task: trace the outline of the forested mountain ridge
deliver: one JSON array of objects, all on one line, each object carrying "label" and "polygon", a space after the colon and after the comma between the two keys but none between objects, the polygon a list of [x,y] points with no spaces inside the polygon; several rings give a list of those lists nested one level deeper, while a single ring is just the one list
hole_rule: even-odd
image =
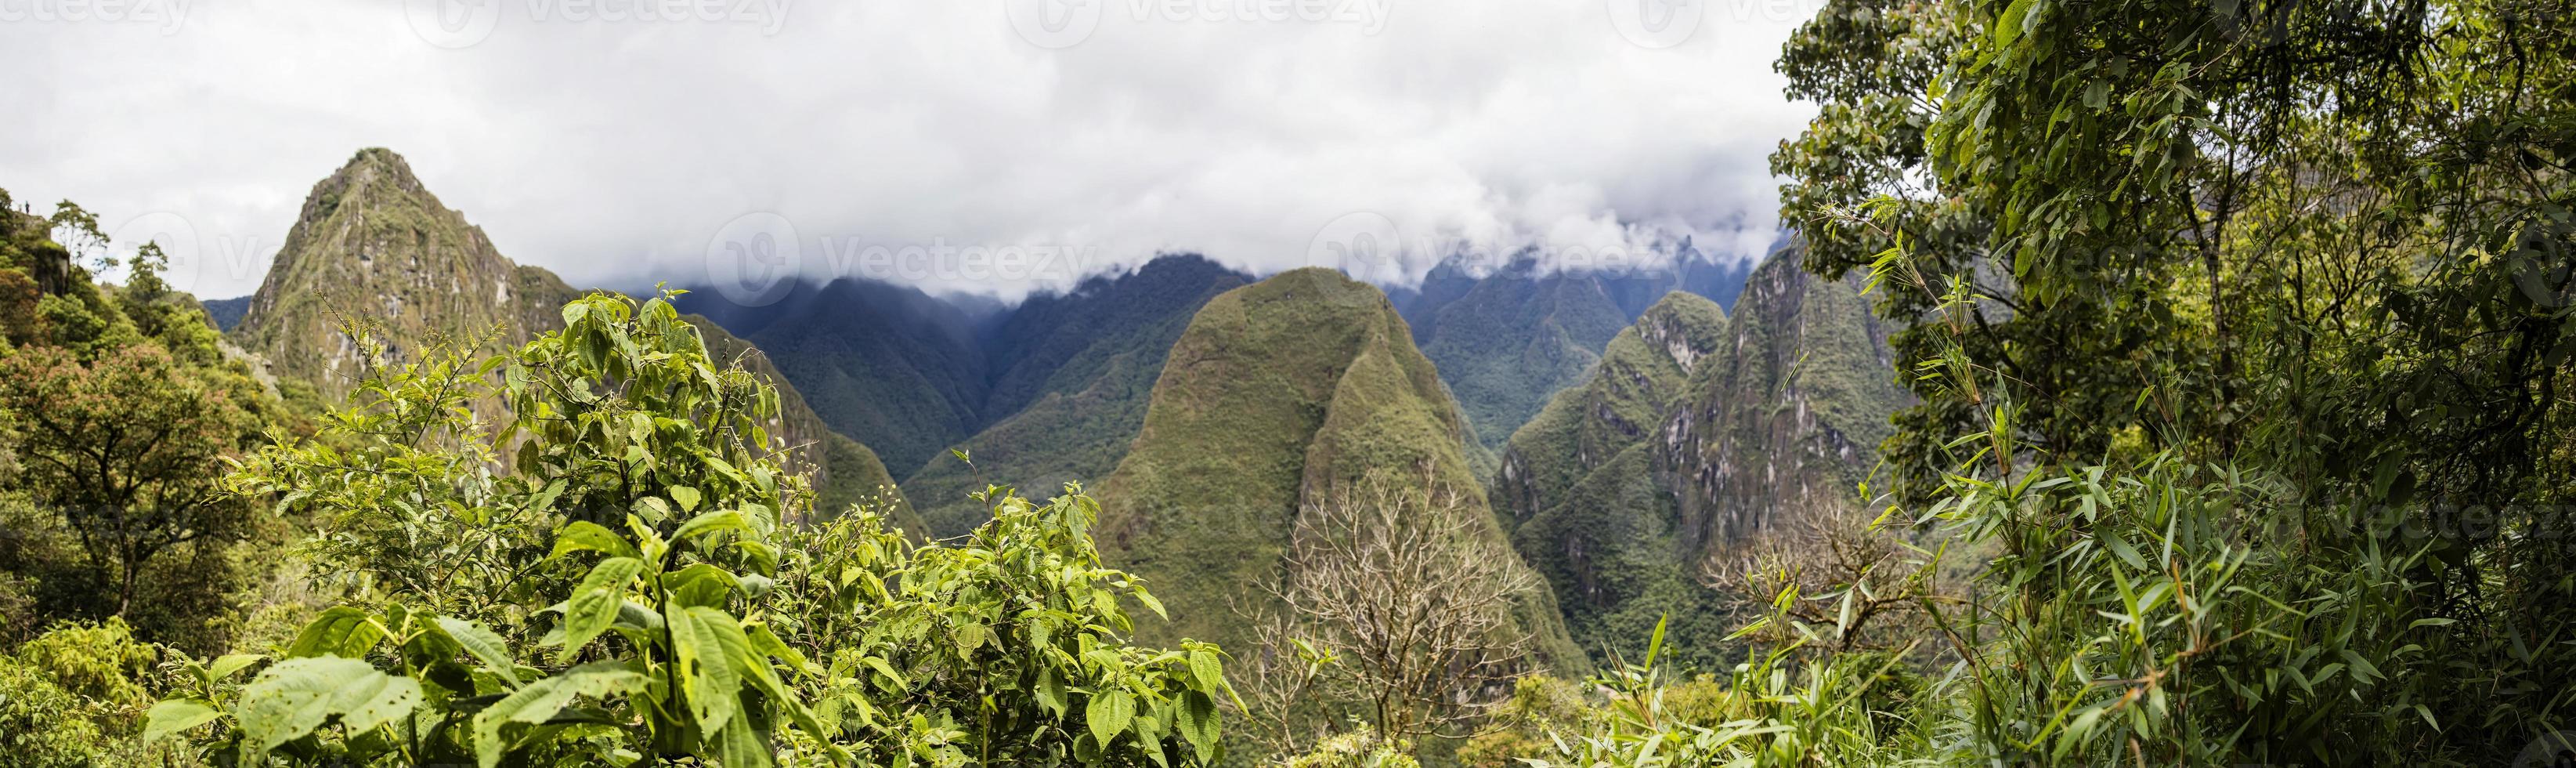
[{"label": "forested mountain ridge", "polygon": [[1575,640],[1599,662],[1645,652],[1639,642],[1668,617],[1676,634],[1668,652],[1676,660],[1701,670],[1722,668],[1723,616],[1698,578],[1699,554],[1681,543],[1676,499],[1655,471],[1658,434],[1668,416],[1692,393],[1688,383],[1725,348],[1727,318],[1715,303],[1695,294],[1672,292],[1612,340],[1584,383],[1555,395],[1541,414],[1513,434],[1496,482],[1496,505],[1513,528],[1513,545],[1525,560],[1547,577]]},{"label": "forested mountain ridge", "polygon": [[1469,420],[1478,441],[1494,448],[1543,406],[1548,396],[1576,381],[1598,358],[1601,350],[1629,319],[1613,300],[1601,282],[1589,276],[1560,272],[1542,274],[1536,261],[1521,261],[1477,281],[1468,291],[1432,312],[1427,326],[1416,331],[1423,353],[1437,364]]},{"label": "forested mountain ridge", "polygon": [[1095,277],[1064,294],[1041,293],[1012,309],[985,333],[989,369],[996,373],[984,411],[996,419],[960,444],[974,462],[972,467],[943,452],[902,482],[909,497],[919,500],[933,535],[956,536],[983,522],[990,512],[966,495],[989,482],[1016,486],[1033,493],[1050,491],[1068,482],[1099,483],[1114,469],[1143,425],[1148,400],[1171,348],[1201,306],[1223,292],[1251,282],[1252,278],[1195,255],[1162,256],[1125,275]]},{"label": "forested mountain ridge", "polygon": [[833,430],[874,448],[898,476],[909,474],[985,425],[984,401],[991,385],[989,367],[977,343],[973,320],[958,307],[908,286],[861,278],[845,278],[823,283],[799,283],[775,303],[745,307],[714,291],[695,291],[675,303],[682,311],[701,314],[768,351],[779,368]]},{"label": "forested mountain ridge", "polygon": [[[1190,589],[1166,597],[1172,618],[1167,626],[1141,628],[1142,636],[1247,641],[1250,629],[1234,611],[1270,605],[1261,585],[1277,582],[1293,524],[1304,508],[1376,469],[1420,474],[1422,482],[1471,498],[1483,539],[1503,540],[1467,464],[1465,423],[1383,292],[1330,270],[1301,268],[1225,293],[1206,303],[1174,345],[1133,448],[1099,489],[1102,505],[1100,536],[1106,557],[1157,584],[1189,584]],[[1516,597],[1512,625],[1534,637],[1539,654],[1553,665],[1581,663],[1544,588]]]},{"label": "forested mountain ridge", "polygon": [[1422,351],[1438,364],[1483,447],[1501,451],[1512,433],[1536,415],[1554,393],[1577,384],[1612,337],[1672,290],[1708,297],[1723,309],[1743,288],[1745,265],[1710,261],[1685,240],[1668,256],[1669,264],[1612,271],[1554,267],[1525,255],[1484,273],[1462,256],[1436,265],[1416,288],[1399,292],[1397,303]]},{"label": "forested mountain ridge", "polygon": [[1641,639],[1665,616],[1685,640],[1672,648],[1677,660],[1710,669],[1725,666],[1720,639],[1739,622],[1722,605],[1748,596],[1716,594],[1706,583],[1711,565],[1731,556],[1740,541],[1785,518],[1817,518],[1861,504],[1856,488],[1874,465],[1889,417],[1906,402],[1889,361],[1884,322],[1873,316],[1855,280],[1827,281],[1801,272],[1795,247],[1781,250],[1755,267],[1732,314],[1693,294],[1670,294],[1609,344],[1601,362],[1512,437],[1495,484],[1497,503],[1515,523],[1514,542],[1524,558],[1550,578],[1574,635],[1591,652],[1643,653]]},{"label": "forested mountain ridge", "polygon": [[1507,445],[1497,483],[1497,506],[1511,512],[1510,520],[1522,520],[1566,501],[1567,491],[1584,476],[1630,447],[1647,442],[1687,391],[1686,383],[1704,360],[1719,349],[1728,322],[1723,310],[1707,299],[1678,292],[1668,295],[1610,341],[1597,364],[1580,384],[1554,394],[1540,414],[1515,432]]},{"label": "forested mountain ridge", "polygon": [[[380,147],[360,150],[346,165],[316,184],[239,325],[228,336],[260,358],[273,376],[311,383],[327,401],[339,401],[359,373],[358,347],[337,325],[344,319],[364,319],[395,358],[426,346],[435,336],[469,340],[484,334],[499,334],[486,345],[497,350],[563,326],[561,306],[582,294],[546,269],[513,263],[459,212],[447,208],[419,181],[401,156]],[[869,448],[829,429],[777,369],[772,358],[713,323],[697,322],[710,353],[724,360],[740,359],[749,371],[779,385],[780,411],[768,426],[779,445],[793,447],[800,461],[814,469],[821,510],[836,510],[849,503],[881,497],[903,507],[891,473]]]}]

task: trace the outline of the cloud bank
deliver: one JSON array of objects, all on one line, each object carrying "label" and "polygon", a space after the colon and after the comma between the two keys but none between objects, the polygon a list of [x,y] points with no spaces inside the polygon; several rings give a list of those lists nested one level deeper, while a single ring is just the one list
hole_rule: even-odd
[{"label": "cloud bank", "polygon": [[1812,111],[1784,100],[1769,63],[1813,1],[1583,0],[1512,2],[1409,0],[530,0],[0,0],[0,99],[13,106],[11,141],[0,143],[0,184],[26,203],[71,198],[98,212],[124,249],[159,236],[181,262],[174,281],[210,298],[254,290],[310,186],[364,146],[389,146],[514,260],[550,267],[578,285],[700,284],[856,273],[1008,298],[1180,250],[1260,273],[1322,264],[1401,284],[1450,253],[1534,253],[1554,263],[1664,252],[1682,236],[1719,257],[1751,257],[1775,237],[1776,193],[1764,156]]}]

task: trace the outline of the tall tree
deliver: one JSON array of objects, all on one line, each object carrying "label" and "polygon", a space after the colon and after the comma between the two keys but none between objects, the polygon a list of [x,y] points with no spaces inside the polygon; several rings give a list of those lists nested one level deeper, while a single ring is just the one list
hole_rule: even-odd
[{"label": "tall tree", "polygon": [[108,352],[86,365],[60,347],[34,347],[0,359],[0,414],[6,414],[23,471],[22,481],[35,502],[52,510],[75,532],[100,584],[113,594],[112,613],[122,615],[131,608],[140,575],[154,558],[182,545],[231,539],[248,531],[251,510],[242,501],[220,493],[221,459],[244,448],[256,435],[256,420],[239,403],[255,394],[240,390],[230,378],[190,370],[156,345],[142,344]]}]

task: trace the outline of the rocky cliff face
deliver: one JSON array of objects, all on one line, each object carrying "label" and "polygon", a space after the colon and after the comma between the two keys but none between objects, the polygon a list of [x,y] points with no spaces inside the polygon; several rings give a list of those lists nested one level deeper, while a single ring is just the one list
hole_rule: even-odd
[{"label": "rocky cliff face", "polygon": [[1706,366],[1692,375],[1688,400],[1665,419],[1658,435],[1657,469],[1679,501],[1682,544],[1699,551],[1721,546],[1809,503],[1856,503],[1857,486],[1875,463],[1878,446],[1890,432],[1889,418],[1908,397],[1896,384],[1887,339],[1891,328],[1872,314],[1858,279],[1825,280],[1800,270],[1795,250],[1786,250],[1756,268],[1730,319],[1727,341]]},{"label": "rocky cliff face", "polygon": [[1588,650],[1614,649],[1633,656],[1656,622],[1671,617],[1678,660],[1708,669],[1727,664],[1727,650],[1717,642],[1738,623],[1703,579],[1705,565],[1742,537],[1778,520],[1821,506],[1859,503],[1855,488],[1874,464],[1891,415],[1905,400],[1894,381],[1884,329],[1853,281],[1826,281],[1800,271],[1795,251],[1783,251],[1755,268],[1731,314],[1692,294],[1670,294],[1612,340],[1580,385],[1557,394],[1539,415],[1513,435],[1495,482],[1495,497],[1524,559],[1550,578],[1572,636]]},{"label": "rocky cliff face", "polygon": [[[389,352],[399,355],[437,340],[491,337],[486,352],[521,343],[561,325],[560,306],[581,294],[548,270],[513,263],[497,250],[483,231],[443,204],[421,184],[403,158],[384,148],[361,149],[346,165],[314,186],[268,273],[229,338],[264,360],[268,374],[310,382],[331,403],[345,399],[360,371],[356,342],[340,329],[342,319],[364,318],[380,327]],[[869,449],[829,431],[762,353],[702,318],[692,318],[718,360],[736,360],[781,389],[781,412],[770,426],[773,435],[814,471],[827,511],[863,498],[893,495],[891,477]]]},{"label": "rocky cliff face", "polygon": [[1611,341],[1582,384],[1557,394],[1540,414],[1512,436],[1496,484],[1496,503],[1513,529],[1513,545],[1528,563],[1548,577],[1573,639],[1587,651],[1637,657],[1656,623],[1671,618],[1677,661],[1714,670],[1721,660],[1714,640],[1728,630],[1714,596],[1696,583],[1693,554],[1679,543],[1675,498],[1655,474],[1652,450],[1664,417],[1687,399],[1692,374],[1708,363],[1726,340],[1727,319],[1715,303],[1699,296],[1678,292],[1667,295]]},{"label": "rocky cliff face", "polygon": [[357,346],[336,327],[343,318],[361,316],[382,324],[395,353],[437,335],[456,336],[498,331],[506,342],[523,342],[552,322],[551,310],[576,294],[545,270],[519,267],[500,255],[484,233],[425,189],[404,160],[386,149],[361,150],[347,165],[315,185],[233,336],[246,348],[265,356],[273,374],[312,382],[334,400],[348,393],[359,366]]}]

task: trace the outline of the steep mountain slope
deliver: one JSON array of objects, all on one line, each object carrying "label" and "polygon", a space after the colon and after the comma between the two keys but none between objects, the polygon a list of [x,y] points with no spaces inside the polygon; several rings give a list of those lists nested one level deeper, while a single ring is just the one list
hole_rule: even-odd
[{"label": "steep mountain slope", "polygon": [[[312,383],[329,402],[345,399],[358,368],[354,343],[337,328],[339,318],[360,315],[380,324],[392,352],[415,348],[440,335],[463,338],[498,331],[493,347],[519,343],[561,325],[560,306],[582,294],[545,269],[514,264],[496,250],[482,231],[429,193],[398,154],[370,147],[316,186],[230,339],[264,359],[268,374]],[[866,498],[884,496],[900,507],[891,476],[868,448],[830,431],[758,349],[702,318],[693,318],[714,357],[738,360],[780,388],[781,413],[771,426],[773,438],[795,449],[799,460],[817,469],[816,484],[826,511]]]},{"label": "steep mountain slope", "polygon": [[1715,303],[1695,295],[1676,292],[1667,295],[1609,342],[1598,365],[1576,386],[1556,393],[1539,415],[1515,432],[1509,441],[1497,487],[1496,505],[1521,520],[1566,502],[1573,485],[1630,447],[1646,444],[1675,406],[1689,393],[1688,378],[1723,342],[1728,318]]},{"label": "steep mountain slope", "polygon": [[1480,280],[1463,295],[1436,310],[1427,329],[1416,332],[1424,354],[1437,364],[1483,446],[1498,446],[1523,423],[1536,414],[1551,394],[1575,383],[1598,358],[1599,351],[1629,320],[1595,278],[1565,273],[1538,274],[1536,263],[1525,261]]},{"label": "steep mountain slope", "polygon": [[547,315],[574,293],[542,270],[523,270],[499,254],[482,231],[442,204],[420,184],[404,160],[387,149],[361,150],[347,165],[315,185],[233,336],[243,347],[264,355],[276,376],[311,381],[334,401],[348,393],[357,368],[356,349],[336,326],[341,317],[361,315],[381,323],[395,352],[436,335],[468,335],[501,328],[506,342],[523,342],[548,325]]},{"label": "steep mountain slope", "polygon": [[740,306],[709,290],[682,296],[681,310],[703,314],[770,353],[776,364],[832,429],[875,448],[894,472],[911,473],[985,424],[981,409],[989,387],[986,363],[976,344],[973,319],[955,306],[913,288],[853,277],[820,285],[800,284],[778,303],[755,307]]},{"label": "steep mountain slope", "polygon": [[1886,337],[1893,329],[1870,312],[1868,299],[1860,294],[1860,274],[1840,281],[1820,279],[1800,269],[1796,249],[1781,251],[1755,269],[1728,325],[1729,345],[1692,378],[1688,401],[1667,419],[1659,437],[1658,466],[1680,503],[1680,531],[1685,547],[1702,551],[1718,547],[1808,503],[1855,503],[1856,487],[1875,463],[1878,446],[1890,432],[1889,417],[1908,400],[1895,381]]},{"label": "steep mountain slope", "polygon": [[1578,383],[1611,337],[1671,292],[1679,291],[1713,299],[1722,309],[1742,291],[1747,265],[1709,261],[1685,240],[1674,250],[1672,266],[1650,270],[1549,272],[1527,258],[1480,276],[1458,258],[1435,267],[1418,287],[1404,292],[1397,303],[1423,352],[1435,362],[1468,417],[1481,445],[1499,450],[1514,431],[1538,413],[1553,394]]},{"label": "steep mountain slope", "polygon": [[1708,641],[1729,631],[1714,595],[1693,580],[1695,560],[1678,542],[1675,498],[1654,475],[1654,436],[1665,418],[1689,393],[1688,381],[1726,338],[1726,316],[1714,301],[1674,291],[1609,342],[1600,361],[1581,385],[1558,393],[1538,416],[1512,435],[1496,485],[1495,502],[1513,528],[1514,545],[1522,557],[1549,579],[1574,640],[1587,651],[1637,657],[1658,621],[1669,615],[1677,661],[1709,670],[1719,666],[1721,648]]},{"label": "steep mountain slope", "polygon": [[244,296],[231,298],[203,300],[201,303],[218,330],[228,332],[239,325],[247,310],[252,297]]},{"label": "steep mountain slope", "polygon": [[964,534],[988,518],[988,511],[965,495],[989,482],[1014,485],[1031,494],[1050,494],[1070,480],[1098,484],[1115,468],[1144,423],[1147,401],[1171,348],[1198,310],[1217,295],[1250,282],[1251,278],[1194,255],[1159,257],[1130,274],[1089,279],[1070,293],[1034,295],[986,332],[987,365],[997,373],[981,411],[1001,418],[964,442],[974,467],[943,453],[903,481],[908,495],[923,502],[922,512],[935,536]]},{"label": "steep mountain slope", "polygon": [[1582,385],[1562,393],[1511,439],[1495,484],[1496,503],[1513,527],[1514,546],[1531,565],[1550,577],[1572,635],[1588,650],[1635,654],[1657,620],[1671,615],[1676,659],[1706,669],[1726,665],[1728,650],[1718,642],[1733,626],[1717,594],[1700,583],[1704,566],[1741,538],[1777,520],[1822,506],[1860,503],[1854,488],[1870,469],[1893,412],[1905,402],[1890,366],[1884,329],[1853,281],[1824,281],[1800,271],[1795,250],[1782,250],[1754,269],[1731,315],[1688,294],[1670,294],[1612,342]]},{"label": "steep mountain slope", "polygon": [[1654,270],[1640,270],[1602,278],[1605,288],[1619,306],[1632,318],[1639,316],[1668,293],[1678,291],[1709,299],[1722,308],[1732,307],[1743,291],[1755,260],[1715,259],[1699,253],[1686,238],[1674,254],[1672,266]]},{"label": "steep mountain slope", "polygon": [[[1162,638],[1185,636],[1239,643],[1246,637],[1229,607],[1267,602],[1258,586],[1274,579],[1300,506],[1375,469],[1428,468],[1431,483],[1468,494],[1479,512],[1485,505],[1464,456],[1465,425],[1430,364],[1410,343],[1406,327],[1382,293],[1327,269],[1294,270],[1218,296],[1201,309],[1175,344],[1156,384],[1140,435],[1101,490],[1102,514],[1099,537],[1110,560],[1162,586],[1172,621],[1140,628],[1140,635]],[[1546,590],[1531,590],[1515,609],[1516,626],[1538,637],[1542,656],[1553,663],[1580,663]],[[1499,525],[1478,535],[1502,537]]]}]

